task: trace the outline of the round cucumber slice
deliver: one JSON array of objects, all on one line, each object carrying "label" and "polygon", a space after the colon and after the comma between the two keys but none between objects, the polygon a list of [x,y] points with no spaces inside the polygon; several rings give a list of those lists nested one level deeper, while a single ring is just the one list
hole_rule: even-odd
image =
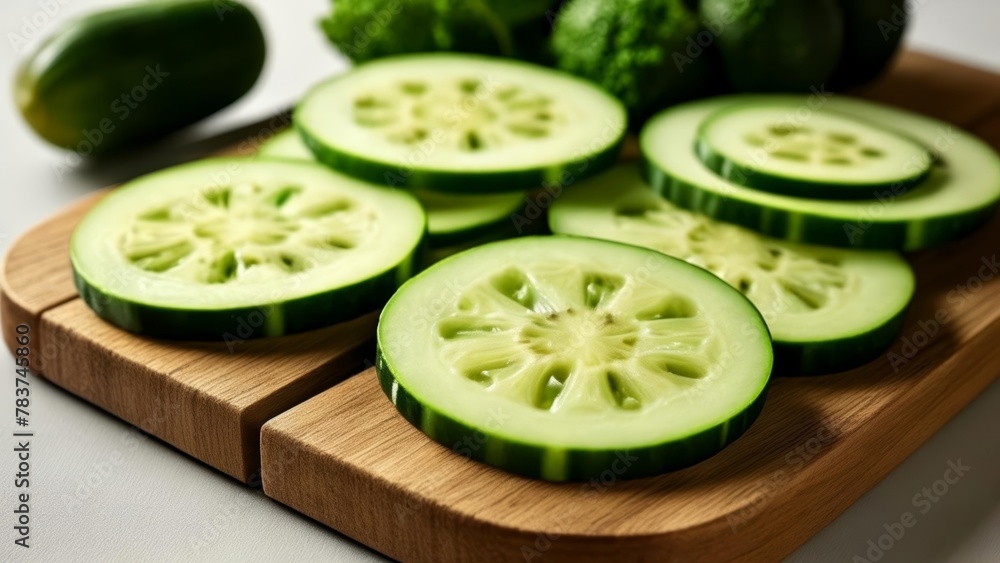
[{"label": "round cucumber slice", "polygon": [[377,372],[383,389],[403,416],[428,436],[456,452],[515,473],[556,481],[594,478],[614,466],[617,474],[630,477],[648,476],[691,465],[720,451],[748,428],[761,410],[773,360],[769,335],[760,314],[742,295],[708,272],[659,253],[629,245],[570,237],[528,237],[489,244],[458,254],[429,268],[404,285],[383,309],[378,328]]},{"label": "round cucumber slice", "polygon": [[321,162],[341,171],[380,184],[456,192],[497,192],[530,190],[570,172],[577,178],[608,168],[615,162],[626,128],[626,114],[621,103],[592,84],[563,73],[531,64],[475,55],[436,53],[394,57],[367,63],[312,88],[296,108],[294,119],[308,146]]},{"label": "round cucumber slice", "polygon": [[859,251],[797,244],[766,237],[740,227],[724,223],[676,207],[648,189],[634,165],[620,165],[613,170],[586,181],[563,194],[550,210],[549,219],[552,232],[611,240],[654,249],[709,270],[747,296],[763,314],[775,343],[775,375],[817,374],[839,372],[867,363],[885,351],[897,337],[916,284],[909,264],[895,252]]},{"label": "round cucumber slice", "polygon": [[[513,236],[506,227],[511,223],[511,216],[522,207],[527,197],[527,192],[518,192],[470,195],[437,192],[432,190],[417,189],[412,192],[426,209],[428,220],[428,243],[432,249],[448,248],[485,237],[490,241]],[[258,155],[265,157],[315,161],[314,155],[303,142],[301,136],[294,130],[286,130],[274,136],[258,149]]]},{"label": "round cucumber slice", "polygon": [[151,336],[187,340],[243,339],[286,334],[334,324],[379,308],[414,271],[426,227],[425,215],[418,202],[408,193],[375,187],[314,164],[289,161],[219,159],[188,164],[141,177],[112,192],[85,216],[72,236],[71,258],[78,290],[83,300],[103,318],[126,330]]},{"label": "round cucumber slice", "polygon": [[767,191],[802,197],[838,199],[871,199],[874,191],[887,188],[904,190],[922,181],[930,173],[934,160],[930,152],[918,142],[888,130],[833,111],[816,111],[803,120],[799,118],[800,104],[778,103],[767,104],[743,103],[725,108],[706,118],[699,130],[697,153],[706,166],[724,178],[737,184]]},{"label": "round cucumber slice", "polygon": [[991,216],[1000,197],[1000,160],[990,147],[970,134],[936,120],[873,103],[843,97],[823,98],[824,109],[844,113],[866,122],[898,131],[937,151],[937,164],[923,183],[908,190],[875,190],[870,201],[810,200],[765,192],[741,186],[719,177],[699,160],[694,149],[700,125],[712,114],[735,103],[768,105],[776,102],[799,105],[806,113],[819,98],[762,95],[721,97],[676,106],[655,116],[640,133],[640,144],[646,163],[647,178],[653,189],[680,206],[703,213],[717,219],[741,225],[775,237],[807,243],[846,247],[916,250],[947,242],[970,232]]}]

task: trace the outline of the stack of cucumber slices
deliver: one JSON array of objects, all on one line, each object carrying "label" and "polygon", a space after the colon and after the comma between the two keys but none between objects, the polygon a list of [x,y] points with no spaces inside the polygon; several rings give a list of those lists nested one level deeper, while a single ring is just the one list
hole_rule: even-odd
[{"label": "stack of cucumber slices", "polygon": [[[521,475],[556,481],[653,475],[694,464],[722,450],[748,429],[762,409],[770,376],[830,373],[850,369],[876,358],[895,340],[915,288],[914,273],[898,251],[922,249],[966,234],[988,218],[1000,199],[1000,160],[986,145],[946,124],[875,104],[840,97],[730,96],[678,105],[653,117],[639,135],[644,163],[615,165],[627,124],[622,104],[589,83],[535,65],[472,55],[428,54],[376,60],[318,85],[296,107],[293,130],[277,135],[252,158],[211,160],[170,169],[135,180],[110,195],[83,219],[72,240],[72,262],[80,295],[100,316],[127,330],[151,336],[189,340],[268,337],[328,326],[383,307],[377,332],[377,372],[383,391],[403,416],[428,436],[457,453]],[[515,237],[524,224],[513,220],[532,191],[544,187],[554,200],[547,219],[553,236]]]},{"label": "stack of cucumber slices", "polygon": [[991,216],[1000,197],[1000,162],[990,146],[951,125],[893,108],[848,97],[760,96],[719,97],[676,106],[653,117],[639,134],[646,174],[653,189],[677,205],[778,238],[813,244],[854,248],[917,250],[944,243],[971,232]]}]

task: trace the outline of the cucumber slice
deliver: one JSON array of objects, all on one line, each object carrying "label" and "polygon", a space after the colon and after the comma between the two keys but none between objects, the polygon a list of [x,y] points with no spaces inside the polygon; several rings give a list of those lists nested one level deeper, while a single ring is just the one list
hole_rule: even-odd
[{"label": "cucumber slice", "polygon": [[526,237],[487,245],[458,254],[429,268],[402,287],[383,309],[378,328],[376,369],[384,391],[404,417],[432,439],[462,454],[518,474],[555,481],[595,478],[613,467],[619,476],[642,477],[688,466],[715,454],[748,429],[762,407],[773,359],[769,335],[760,314],[743,296],[710,273],[654,251],[611,242],[570,237]]},{"label": "cucumber slice", "polygon": [[[417,189],[412,192],[426,209],[428,220],[428,244],[433,249],[448,248],[482,238],[492,241],[513,236],[506,227],[511,223],[511,216],[521,208],[527,197],[527,192],[522,192],[470,195],[436,192],[432,190]],[[315,161],[314,155],[302,141],[301,136],[294,130],[287,130],[276,135],[259,148],[258,155],[265,157]]]},{"label": "cucumber slice", "polygon": [[453,244],[446,246],[432,247],[427,256],[426,264],[433,264],[460,252],[489,243],[517,237],[548,234],[547,225],[541,222],[535,222],[519,230],[513,221],[508,221],[491,230],[485,231],[475,237],[456,240]]},{"label": "cucumber slice", "polygon": [[706,166],[729,181],[756,189],[802,197],[838,199],[871,199],[873,191],[888,188],[904,190],[924,180],[933,166],[933,156],[924,146],[909,138],[848,116],[830,111],[816,111],[805,120],[799,118],[797,112],[803,105],[780,103],[766,104],[744,103],[725,108],[706,118],[699,130],[697,153]]},{"label": "cucumber slice", "polygon": [[318,85],[308,93],[295,110],[294,119],[305,140],[320,161],[346,173],[381,184],[457,192],[497,192],[530,190],[570,173],[578,179],[613,165],[626,129],[626,113],[621,103],[595,86],[567,74],[526,63],[474,55],[437,53],[402,56],[367,63]]},{"label": "cucumber slice", "polygon": [[378,188],[313,164],[288,161],[220,159],[188,164],[141,177],[114,191],[84,217],[71,239],[71,258],[80,297],[101,317],[126,330],[150,336],[190,340],[243,339],[286,334],[334,324],[379,308],[414,271],[427,223],[419,203],[406,192]]},{"label": "cucumber slice", "polygon": [[257,155],[261,157],[270,158],[279,158],[315,162],[315,157],[305,144],[297,131],[293,128],[289,128],[276,134],[260,146],[257,150]]},{"label": "cucumber slice", "polygon": [[676,207],[648,189],[634,165],[622,165],[566,191],[550,210],[549,219],[552,232],[611,240],[654,249],[709,270],[746,295],[763,314],[775,342],[775,374],[788,375],[834,373],[867,363],[885,351],[897,336],[915,288],[914,274],[905,259],[893,252],[861,251],[802,245],[774,239]]},{"label": "cucumber slice", "polygon": [[527,197],[526,193],[519,192],[465,196],[424,190],[414,190],[414,194],[427,211],[428,216],[429,242],[432,248],[440,248],[462,243],[497,233],[511,231],[507,227],[513,224],[511,218],[523,205]]},{"label": "cucumber slice", "polygon": [[830,201],[802,199],[746,188],[720,178],[698,159],[694,147],[700,125],[713,113],[735,103],[762,104],[797,103],[807,111],[814,99],[791,96],[731,96],[698,101],[670,108],[654,117],[640,133],[640,144],[646,163],[647,178],[653,189],[682,207],[783,239],[831,246],[915,250],[947,242],[972,231],[992,215],[1000,195],[1000,160],[990,147],[969,134],[945,123],[911,113],[864,101],[842,97],[823,98],[824,109],[844,113],[861,120],[905,133],[938,153],[938,164],[924,183],[902,194],[889,190],[874,191],[870,201]]}]

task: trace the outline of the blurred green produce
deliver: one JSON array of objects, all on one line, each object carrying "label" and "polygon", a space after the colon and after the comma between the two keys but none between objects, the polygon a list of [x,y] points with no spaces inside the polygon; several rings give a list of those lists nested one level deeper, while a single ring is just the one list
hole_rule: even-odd
[{"label": "blurred green produce", "polygon": [[905,0],[837,0],[843,13],[844,31],[844,44],[838,66],[832,80],[838,87],[847,87],[859,85],[876,78],[888,64],[898,49],[909,19]]},{"label": "blurred green produce", "polygon": [[830,78],[839,61],[844,37],[843,17],[836,0],[701,0],[700,4],[703,18],[715,31],[718,47],[722,55],[726,74],[732,86],[739,91],[805,91],[812,87],[819,88]]},{"label": "blurred green produce", "polygon": [[619,98],[628,108],[633,130],[655,112],[682,101],[731,91],[754,92],[786,92],[839,89],[860,85],[878,76],[898,49],[908,17],[902,0],[366,0],[335,0],[333,14],[321,25],[338,50],[357,63],[404,53],[450,50],[508,56],[553,66],[596,83]]},{"label": "blurred green produce", "polygon": [[698,44],[698,34],[703,31],[696,14],[681,0],[572,0],[565,4],[558,16],[552,38],[552,48],[557,66],[563,70],[594,81],[621,99],[628,109],[633,123],[638,122],[668,105],[710,93],[711,84],[717,61],[713,50]]},{"label": "blurred green produce", "polygon": [[479,53],[537,60],[543,56],[548,33],[546,15],[554,2],[547,0],[335,0],[333,14],[321,22],[322,29],[337,49],[356,63],[398,54],[433,51],[453,51]]},{"label": "blurred green produce", "polygon": [[148,143],[194,123],[236,101],[254,85],[261,71],[265,56],[264,36],[254,15],[244,5],[228,0],[171,0],[144,3],[101,12],[70,22],[40,45],[23,63],[16,77],[15,99],[22,115],[37,133],[51,143],[86,155],[108,154]]}]

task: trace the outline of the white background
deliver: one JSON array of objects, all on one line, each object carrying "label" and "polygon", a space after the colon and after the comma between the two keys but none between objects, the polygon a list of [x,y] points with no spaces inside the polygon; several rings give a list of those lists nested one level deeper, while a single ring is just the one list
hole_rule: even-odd
[{"label": "white background", "polygon": [[[373,560],[381,558],[364,547],[268,499],[112,417],[35,378],[32,385],[31,522],[31,551],[13,547],[14,453],[13,360],[4,347],[0,357],[0,469],[0,561],[203,561]],[[917,524],[881,558],[882,562],[945,561],[1000,561],[1000,385],[994,385],[848,511],[791,556],[790,561],[849,561],[856,555],[865,556],[868,539],[875,539],[905,511],[917,512]],[[11,34],[22,34],[26,18],[38,17],[44,3],[60,5],[58,12],[40,31],[44,34],[69,16],[119,2],[112,0],[4,0],[0,5],[0,83],[4,83],[0,112],[0,252],[21,232],[85,193],[158,165],[140,157],[101,168],[77,166],[62,174],[67,155],[40,142],[17,116],[9,88],[18,56],[9,43]],[[253,0],[269,39],[268,61],[263,78],[248,97],[206,123],[200,132],[227,130],[290,106],[306,87],[345,64],[327,46],[315,22],[330,9],[327,0]],[[908,36],[908,44],[1000,72],[1000,3],[993,0],[917,0],[916,20]],[[913,496],[943,476],[948,461],[960,459],[972,469],[923,515],[912,505]],[[81,487],[88,479],[97,486]]]}]

